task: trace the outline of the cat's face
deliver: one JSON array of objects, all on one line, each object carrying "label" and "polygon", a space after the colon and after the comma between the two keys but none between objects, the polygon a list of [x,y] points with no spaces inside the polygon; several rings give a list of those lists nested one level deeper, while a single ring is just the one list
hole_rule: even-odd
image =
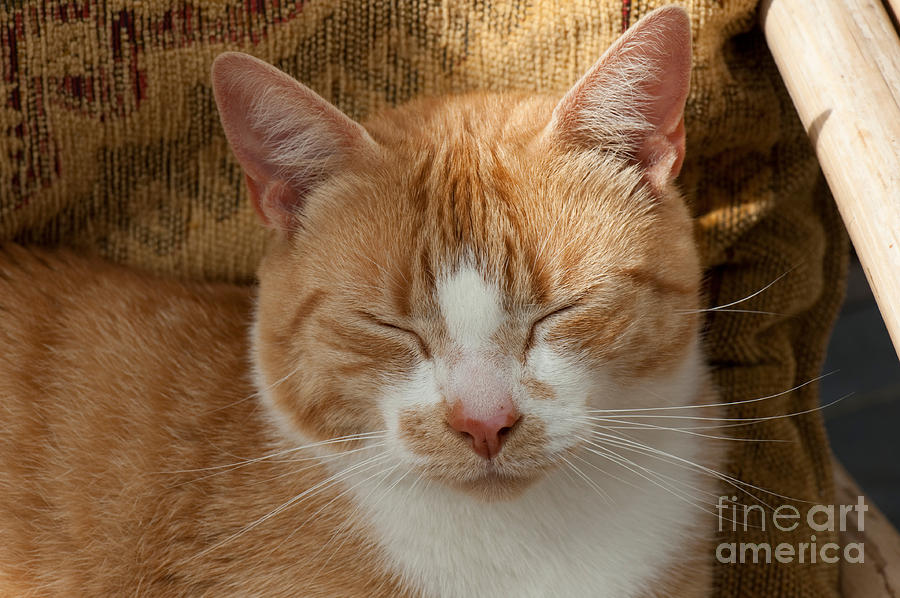
[{"label": "cat's face", "polygon": [[[253,125],[236,130],[222,110],[230,140],[243,135],[245,148],[234,147],[244,165],[257,210],[280,233],[261,268],[255,352],[263,392],[283,427],[313,441],[385,431],[385,446],[393,461],[428,478],[486,499],[512,497],[576,451],[588,436],[590,409],[659,406],[661,401],[684,402],[697,367],[697,300],[700,277],[690,218],[669,183],[682,162],[685,80],[663,84],[677,88],[659,114],[619,110],[621,124],[591,116],[601,98],[585,97],[600,80],[609,86],[611,66],[601,63],[564,98],[482,95],[419,102],[385,113],[361,128],[329,106],[315,119],[274,115],[272,94],[243,111],[255,116],[264,133],[247,143]],[[261,166],[245,156],[268,145],[277,156]],[[275,77],[257,64],[231,55],[236,67]],[[292,102],[323,102],[302,89]],[[217,90],[221,107],[223,93],[244,97],[223,84]],[[293,129],[314,130],[298,141],[289,135]],[[354,449],[351,443],[334,445],[334,451]]]}]

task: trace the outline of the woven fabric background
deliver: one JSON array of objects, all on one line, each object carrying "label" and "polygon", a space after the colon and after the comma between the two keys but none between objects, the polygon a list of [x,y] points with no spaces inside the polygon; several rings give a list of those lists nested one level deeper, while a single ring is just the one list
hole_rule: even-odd
[{"label": "woven fabric background", "polygon": [[[259,56],[300,79],[355,118],[422,94],[441,94],[475,89],[566,90],[626,27],[663,2],[658,0],[494,1],[393,0],[389,2],[252,0],[9,0],[0,5],[0,239],[92,248],[117,261],[178,276],[250,282],[266,238],[248,202],[242,176],[220,129],[209,81],[210,63],[221,50],[240,50]],[[721,305],[747,296],[778,279],[769,289],[738,307],[772,314],[711,312],[705,337],[724,400],[737,401],[776,394],[817,376],[827,338],[840,301],[847,245],[840,220],[821,182],[814,158],[758,30],[755,0],[688,0],[681,3],[691,14],[694,44],[693,85],[687,108],[688,158],[680,181],[696,216],[698,241],[707,266],[709,305]],[[828,504],[833,502],[830,455],[820,416],[813,414],[739,428],[746,437],[791,440],[787,443],[737,443],[727,472],[745,481],[787,496]],[[837,566],[821,563],[716,566],[718,596],[837,597]],[[817,406],[817,390],[813,383],[779,398],[731,407],[729,417],[756,417],[803,411]],[[814,532],[803,526],[790,533],[757,530],[722,533],[722,541],[806,543]],[[756,493],[770,505],[786,499]],[[818,544],[834,540],[834,534],[819,533]]]}]

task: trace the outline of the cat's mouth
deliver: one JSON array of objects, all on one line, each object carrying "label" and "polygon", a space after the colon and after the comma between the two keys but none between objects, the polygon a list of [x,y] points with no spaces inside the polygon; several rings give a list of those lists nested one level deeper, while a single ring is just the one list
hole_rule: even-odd
[{"label": "cat's mouth", "polygon": [[554,466],[554,462],[549,459],[534,460],[528,459],[521,461],[512,455],[502,455],[496,459],[487,460],[476,457],[458,460],[435,455],[428,459],[419,462],[415,467],[422,477],[438,483],[486,502],[509,500],[516,498],[529,487],[543,477],[548,469]]},{"label": "cat's mouth", "polygon": [[500,500],[515,497],[544,475],[545,471],[557,463],[546,451],[547,442],[542,423],[535,417],[523,416],[506,439],[500,452],[487,458],[475,451],[471,440],[449,428],[439,410],[411,410],[401,414],[399,434],[407,449],[419,458],[415,466],[424,477],[486,500]]},{"label": "cat's mouth", "polygon": [[486,462],[473,470],[455,473],[464,473],[464,475],[434,475],[428,476],[434,478],[452,488],[487,502],[513,499],[519,495],[541,476],[537,471],[527,475],[511,472],[508,468],[500,467],[490,462]]}]

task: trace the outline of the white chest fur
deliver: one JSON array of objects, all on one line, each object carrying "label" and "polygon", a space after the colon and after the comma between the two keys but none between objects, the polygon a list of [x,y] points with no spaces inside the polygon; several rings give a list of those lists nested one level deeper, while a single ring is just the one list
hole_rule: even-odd
[{"label": "white chest fur", "polygon": [[[632,474],[624,484],[628,472],[598,456],[590,460],[609,476],[581,461],[578,467],[606,496],[572,471],[558,470],[514,501],[486,504],[437,484],[416,483],[410,475],[397,484],[385,480],[380,489],[363,484],[356,489],[357,499],[366,507],[379,542],[405,582],[436,598],[470,598],[474,596],[557,597],[639,597],[648,591],[657,576],[699,536],[709,536],[714,530],[698,508],[656,484]],[[697,475],[679,466],[637,461],[652,470],[697,486]],[[661,447],[687,459],[696,458],[692,440],[679,438],[678,446]]]}]

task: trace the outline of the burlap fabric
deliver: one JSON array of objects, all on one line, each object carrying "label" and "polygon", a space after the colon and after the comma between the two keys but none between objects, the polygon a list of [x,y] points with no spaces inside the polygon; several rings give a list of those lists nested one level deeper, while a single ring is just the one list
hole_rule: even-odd
[{"label": "burlap fabric", "polygon": [[[396,0],[392,3],[348,1],[298,3],[286,0],[5,1],[0,5],[0,131],[0,239],[89,247],[121,262],[187,277],[250,281],[265,238],[248,203],[243,179],[220,130],[208,76],[211,59],[223,50],[240,50],[257,55],[299,78],[355,118],[415,96],[479,89],[565,90],[617,35],[662,1],[598,0],[577,2]],[[847,246],[840,221],[818,179],[817,166],[756,25],[756,0],[692,0],[684,2],[692,17],[695,47],[693,85],[687,108],[688,157],[681,181],[697,218],[697,236],[707,265],[709,305],[720,305],[745,297],[785,274],[774,286],[736,308],[773,313],[711,312],[705,337],[725,401],[737,401],[779,393],[816,376],[841,292]],[[736,443],[728,472],[746,481],[785,495],[828,504],[833,502],[830,456],[820,416],[814,414],[737,428],[746,437],[786,440],[790,443]],[[718,596],[836,597],[837,565],[816,563],[716,566]],[[817,405],[815,384],[781,397],[733,407],[730,417],[755,417],[802,411]],[[803,526],[791,533],[776,533],[768,531],[724,532],[722,541],[808,542],[812,531]],[[787,500],[756,493],[773,507]],[[819,544],[834,540],[834,534],[818,532]]]}]

